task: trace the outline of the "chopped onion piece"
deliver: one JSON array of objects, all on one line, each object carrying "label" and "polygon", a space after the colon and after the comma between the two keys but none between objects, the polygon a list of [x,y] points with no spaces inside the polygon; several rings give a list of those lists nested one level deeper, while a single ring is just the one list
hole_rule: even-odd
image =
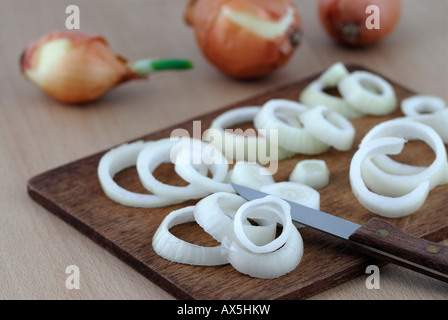
[{"label": "chopped onion piece", "polygon": [[424,95],[415,95],[410,97],[403,99],[401,103],[401,110],[405,116],[418,116],[426,114],[431,114],[446,108],[447,104],[442,98],[436,96]]},{"label": "chopped onion piece", "polygon": [[170,212],[164,219],[153,236],[152,243],[153,248],[156,253],[163,258],[174,262],[195,265],[201,265],[210,266],[227,264],[228,262],[227,258],[223,254],[221,245],[210,247],[196,245],[180,239],[173,235],[169,230],[176,225],[195,221],[194,214],[194,206],[190,206]]},{"label": "chopped onion piece", "polygon": [[97,170],[99,181],[104,192],[109,198],[123,205],[127,206],[147,208],[167,206],[168,205],[180,203],[186,201],[186,197],[165,197],[154,194],[144,194],[129,191],[118,185],[113,178],[117,173],[125,169],[136,165],[138,155],[145,146],[154,142],[135,141],[137,142],[123,144],[115,148],[112,148],[101,157]]},{"label": "chopped onion piece", "polygon": [[[399,137],[410,141],[415,140],[420,140],[425,142],[435,153],[435,158],[431,165],[423,169],[416,167],[414,174],[390,173],[386,172],[380,169],[375,163],[380,163],[384,166],[392,167],[393,160],[383,155],[374,157],[374,161],[365,161],[362,166],[363,168],[363,176],[369,188],[376,192],[391,196],[397,196],[405,194],[416,188],[422,182],[426,180],[430,181],[429,188],[432,189],[436,186],[446,182],[446,175],[448,168],[446,148],[439,135],[430,127],[424,124],[405,118],[399,118],[387,121],[379,124],[372,128],[364,137],[361,142],[360,149],[366,144],[381,137]],[[410,172],[410,166],[406,164],[406,169]]]},{"label": "chopped onion piece", "polygon": [[[250,201],[242,205],[235,214],[234,227],[235,236],[242,245],[251,252],[258,253],[265,253],[274,251],[281,247],[286,241],[293,227],[290,212],[290,207],[289,203],[276,196],[269,195],[263,198]],[[265,245],[258,245],[252,242],[247,236],[243,227],[248,218],[257,219],[264,219],[279,223],[283,226],[280,236]]]},{"label": "chopped onion piece", "polygon": [[246,249],[236,241],[232,241],[226,238],[222,243],[224,254],[226,255],[229,262],[236,270],[249,276],[264,279],[273,279],[284,275],[295,269],[299,264],[303,255],[303,241],[299,232],[296,228],[292,228],[288,238],[283,246],[277,250],[272,252],[260,254],[254,253]]},{"label": "chopped onion piece", "polygon": [[299,118],[306,130],[316,138],[328,145],[332,146],[338,150],[343,151],[347,151],[351,149],[355,135],[355,128],[349,120],[337,112],[331,110],[325,106],[317,106],[300,114]]},{"label": "chopped onion piece", "polygon": [[303,128],[298,119],[298,115],[308,109],[308,107],[292,100],[280,99],[272,99],[265,103],[254,119],[254,126],[259,130],[264,129],[269,139],[272,130],[277,130],[278,136],[278,145],[284,149],[303,154],[317,154],[322,153],[330,147],[316,138]]},{"label": "chopped onion piece", "polygon": [[390,83],[378,75],[365,71],[355,71],[343,79],[339,83],[338,88],[341,95],[353,108],[365,114],[372,115],[386,115],[391,113],[397,108],[397,98],[394,89]]},{"label": "chopped onion piece", "polygon": [[[163,163],[171,163],[170,159],[172,158],[172,150],[179,148],[178,151],[185,147],[187,148],[199,143],[207,147],[207,144],[198,140],[190,139],[187,142],[183,141],[177,141],[166,138],[154,142],[142,149],[137,158],[137,171],[140,179],[144,187],[148,190],[156,194],[169,198],[195,199],[204,197],[210,193],[208,190],[191,183],[185,186],[175,186],[166,184],[158,180],[154,177],[153,172],[157,167]],[[212,173],[215,180],[221,181],[225,179],[227,172],[226,166],[217,166],[216,169]]]},{"label": "chopped onion piece", "polygon": [[360,203],[368,210],[384,217],[395,218],[406,216],[420,209],[427,197],[429,191],[430,181],[426,180],[419,182],[416,188],[409,193],[398,197],[393,197],[381,195],[369,190],[364,181],[362,174],[362,163],[370,157],[380,154],[397,154],[401,152],[404,146],[405,140],[400,138],[392,137],[374,139],[365,144],[357,150],[352,159],[350,166],[350,182],[353,193]]},{"label": "chopped onion piece", "polygon": [[[247,106],[229,110],[216,117],[211,124],[209,129],[205,130],[204,135],[204,140],[212,144],[219,149],[227,158],[239,161],[249,161],[253,162],[261,160],[258,157],[267,158],[271,160],[281,160],[291,157],[294,153],[275,145],[271,145],[269,140],[258,132],[258,137],[256,134],[252,135],[244,135],[245,132],[241,130],[242,135],[235,130],[232,131],[227,128],[249,122],[253,122],[254,118],[261,108],[256,106]],[[266,153],[272,148],[277,148],[276,152]]]},{"label": "chopped onion piece", "polygon": [[275,183],[274,179],[271,172],[265,167],[257,163],[252,163],[239,161],[233,166],[232,173],[230,178],[231,182],[237,184],[251,188],[259,190],[261,186],[267,185]]},{"label": "chopped onion piece", "polygon": [[306,159],[298,162],[289,176],[289,180],[310,186],[312,188],[316,189],[320,189],[328,185],[330,178],[330,172],[326,163],[324,160],[314,159]]},{"label": "chopped onion piece", "polygon": [[[239,195],[223,192],[218,192],[205,197],[196,204],[194,211],[195,218],[198,224],[209,234],[215,239],[220,242],[226,237],[235,241],[234,228],[234,219],[236,211],[247,201]],[[276,234],[276,223],[268,223],[264,226],[264,221],[256,220],[262,224],[259,226],[253,226],[247,220],[243,227],[250,240],[258,245],[263,245],[273,240]]]}]

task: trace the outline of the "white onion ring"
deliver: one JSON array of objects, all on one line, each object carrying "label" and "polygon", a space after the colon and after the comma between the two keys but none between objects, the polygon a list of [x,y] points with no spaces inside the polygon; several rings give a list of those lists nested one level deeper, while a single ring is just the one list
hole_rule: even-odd
[{"label": "white onion ring", "polygon": [[[195,218],[198,224],[209,234],[216,240],[220,242],[226,237],[235,241],[234,228],[234,218],[237,210],[247,201],[239,195],[223,192],[219,192],[210,195],[200,200],[196,205],[194,211]],[[264,224],[264,220],[256,220],[262,225],[254,226],[248,222],[243,225],[244,229],[251,241],[259,245],[263,245],[271,241],[275,238],[276,228],[276,223],[270,223]]]},{"label": "white onion ring", "polygon": [[233,234],[233,219],[235,214],[239,207],[247,201],[240,196],[232,193],[219,192],[210,195],[202,199],[196,204],[195,211],[195,218],[198,224],[216,240],[221,242],[223,238],[232,234]]},{"label": "white onion ring", "polygon": [[[290,205],[285,201],[275,196],[269,195],[263,198],[250,201],[242,205],[235,214],[234,227],[235,236],[242,245],[250,251],[256,253],[265,253],[274,251],[281,247],[286,241],[293,227],[290,212]],[[276,222],[282,224],[283,229],[279,237],[264,245],[257,245],[252,242],[246,234],[243,226],[247,218],[253,218],[264,219]]]},{"label": "white onion ring", "polygon": [[443,109],[436,111],[432,113],[410,116],[406,117],[416,121],[428,125],[434,129],[440,136],[445,144],[448,144],[448,107],[443,108]]},{"label": "white onion ring", "polygon": [[353,193],[360,203],[368,210],[384,217],[392,218],[396,218],[408,215],[418,210],[422,206],[426,199],[429,191],[430,182],[427,180],[421,181],[414,190],[404,195],[397,197],[391,197],[380,195],[369,190],[366,185],[362,176],[361,167],[363,162],[370,157],[380,154],[397,154],[401,152],[404,146],[405,140],[394,137],[386,137],[384,138],[377,138],[372,140],[365,144],[357,150],[352,159],[350,166],[350,182]]},{"label": "white onion ring", "polygon": [[350,105],[347,101],[342,98],[328,94],[324,90],[329,87],[323,83],[319,81],[312,81],[301,93],[299,99],[301,102],[311,107],[320,105],[324,105],[333,110],[350,119],[354,119],[362,117],[363,113],[357,110]]},{"label": "white onion ring", "polygon": [[405,116],[418,116],[428,114],[432,114],[443,109],[447,106],[446,102],[441,98],[436,96],[424,95],[416,95],[408,97],[402,100],[401,105],[401,110]]},{"label": "white onion ring", "polygon": [[354,71],[348,76],[344,78],[339,82],[338,87],[341,96],[354,108],[362,113],[370,115],[386,115],[391,113],[397,108],[397,98],[394,89],[390,83],[378,75],[365,71]]},{"label": "white onion ring", "polygon": [[[228,158],[238,161],[248,161],[252,162],[264,160],[259,158],[260,156],[269,158],[271,160],[281,160],[292,156],[294,153],[277,146],[271,145],[266,137],[260,135],[256,136],[251,136],[236,134],[226,128],[249,122],[253,122],[254,118],[261,108],[257,106],[247,106],[229,110],[217,116],[212,122],[209,129],[205,130],[203,135],[203,139],[218,148]],[[270,150],[271,147],[277,149],[277,155],[269,154],[259,154],[259,149]]]},{"label": "white onion ring", "polygon": [[236,270],[249,276],[264,279],[273,279],[284,275],[295,269],[299,264],[303,255],[303,240],[298,230],[292,227],[288,238],[283,246],[277,250],[272,252],[261,254],[257,254],[249,251],[236,241],[231,241],[226,238],[222,243],[224,254],[226,255],[229,262]]},{"label": "white onion ring", "polygon": [[351,149],[355,135],[355,129],[353,125],[349,120],[339,113],[330,109],[326,106],[320,105],[321,106],[316,106],[300,114],[299,118],[306,130],[316,138],[340,151],[347,151]]},{"label": "white onion ring", "polygon": [[[166,197],[170,197],[188,199],[195,199],[200,198],[209,194],[209,191],[191,183],[186,186],[174,186],[163,183],[156,179],[152,173],[161,163],[169,163],[172,156],[172,151],[175,147],[178,151],[185,147],[190,147],[198,143],[206,145],[207,144],[198,140],[191,139],[179,141],[174,141],[166,138],[154,142],[142,149],[137,158],[137,171],[140,179],[144,187],[148,190],[156,194]],[[227,170],[225,166],[218,166],[213,174],[213,179],[220,181],[226,178]],[[185,142],[185,145],[181,144]]]},{"label": "white onion ring", "polygon": [[278,145],[284,149],[303,154],[315,154],[322,153],[330,147],[309,133],[303,128],[298,119],[299,114],[310,108],[292,100],[280,99],[271,99],[264,104],[254,119],[254,125],[258,130],[265,129],[269,139],[270,130],[278,130]]},{"label": "white onion ring", "polygon": [[301,102],[309,106],[313,106],[324,105],[350,119],[360,118],[363,114],[351,107],[349,103],[342,98],[328,94],[324,90],[328,88],[337,87],[341,80],[349,75],[349,72],[342,62],[337,62],[332,65],[320,75],[318,79],[310,83],[300,94],[299,99]]},{"label": "white onion ring", "polygon": [[[235,191],[230,183],[226,182],[221,182],[225,180],[222,178],[218,181],[200,173],[195,168],[192,162],[194,158],[199,158],[205,164],[210,167],[212,174],[215,172],[228,172],[228,164],[226,159],[219,150],[212,145],[209,145],[204,149],[202,143],[200,147],[193,147],[193,149],[183,149],[178,152],[175,162],[175,170],[178,175],[186,181],[205,190],[209,190],[209,193],[218,192],[225,192],[234,193]],[[197,157],[194,153],[200,154]]]},{"label": "white onion ring", "polygon": [[187,199],[183,197],[164,197],[154,194],[143,194],[129,191],[118,185],[113,178],[117,173],[125,169],[136,165],[138,155],[145,146],[154,142],[135,141],[137,142],[123,144],[115,148],[112,148],[101,157],[97,170],[99,181],[104,192],[109,198],[123,205],[127,206],[147,208],[160,207],[183,202]]},{"label": "white onion ring", "polygon": [[413,120],[423,123],[432,127],[441,137],[445,144],[448,144],[448,108],[446,103],[441,97],[426,95],[414,95],[401,101],[401,109],[405,116],[410,118]]},{"label": "white onion ring", "polygon": [[[434,152],[436,156],[431,165],[423,169],[416,167],[415,173],[406,175],[389,173],[382,170],[374,163],[381,163],[380,167],[398,167],[392,163],[396,161],[384,155],[374,157],[374,161],[365,161],[363,165],[363,176],[368,186],[376,192],[391,196],[397,196],[405,194],[416,188],[422,181],[429,180],[431,189],[438,185],[444,183],[448,167],[446,149],[439,135],[430,127],[421,123],[405,118],[399,118],[383,122],[374,127],[365,135],[360,144],[360,149],[369,142],[381,137],[400,137],[409,140],[421,140],[428,144]],[[403,170],[411,171],[409,165],[406,165]]]},{"label": "white onion ring", "polygon": [[167,215],[159,226],[152,239],[152,245],[155,252],[163,258],[174,262],[195,265],[201,265],[210,266],[227,264],[228,262],[227,258],[223,254],[221,245],[210,247],[196,245],[180,239],[173,235],[169,230],[174,226],[188,222],[194,222],[194,206],[189,206],[171,212]]}]

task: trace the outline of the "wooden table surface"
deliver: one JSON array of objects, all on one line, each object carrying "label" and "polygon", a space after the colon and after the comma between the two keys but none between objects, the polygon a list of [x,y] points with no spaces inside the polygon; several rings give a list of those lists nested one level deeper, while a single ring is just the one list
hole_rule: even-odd
[{"label": "wooden table surface", "polygon": [[[121,1],[79,0],[1,0],[0,5],[0,174],[2,180],[0,187],[0,299],[174,299],[170,295],[120,260],[30,199],[26,190],[27,179],[42,172],[169,126],[318,72],[337,61],[360,64],[377,71],[419,93],[437,95],[448,100],[448,29],[446,23],[448,4],[446,0],[405,0],[399,26],[385,41],[369,49],[352,50],[335,45],[324,32],[317,18],[317,0],[295,0],[302,17],[304,41],[287,66],[269,77],[258,81],[242,82],[233,80],[219,73],[200,54],[191,29],[183,23],[183,13],[186,1],[146,0]],[[195,69],[183,72],[167,72],[154,75],[150,80],[128,83],[114,90],[98,101],[81,107],[64,105],[48,97],[23,78],[19,71],[18,61],[23,48],[31,41],[53,30],[65,28],[66,7],[71,4],[79,5],[82,31],[104,35],[115,51],[131,60],[148,57],[185,57],[194,61]],[[312,297],[311,299],[448,299],[448,285],[396,266],[388,265],[381,269],[379,290],[368,290],[365,285],[366,277],[362,276]],[[69,264],[79,266],[81,288],[69,290],[66,286],[66,268]]]}]

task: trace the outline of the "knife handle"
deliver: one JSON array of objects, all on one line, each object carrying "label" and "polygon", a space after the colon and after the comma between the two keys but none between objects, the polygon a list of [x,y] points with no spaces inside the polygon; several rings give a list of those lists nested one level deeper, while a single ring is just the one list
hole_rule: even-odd
[{"label": "knife handle", "polygon": [[445,282],[448,282],[448,246],[428,241],[418,237],[411,235],[383,220],[377,218],[373,218],[356,230],[349,238],[355,246],[372,256],[387,261],[394,263]]}]

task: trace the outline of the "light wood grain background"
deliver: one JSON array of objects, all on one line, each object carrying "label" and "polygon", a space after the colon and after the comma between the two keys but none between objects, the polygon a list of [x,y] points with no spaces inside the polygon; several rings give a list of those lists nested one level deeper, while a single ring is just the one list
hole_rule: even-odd
[{"label": "light wood grain background", "polygon": [[[0,5],[0,177],[0,299],[173,299],[170,295],[30,199],[26,191],[27,180],[37,174],[138,137],[304,77],[322,70],[334,62],[358,63],[375,70],[417,92],[436,95],[448,100],[448,28],[446,24],[448,2],[444,0],[404,0],[401,21],[394,33],[381,43],[368,49],[352,50],[335,45],[324,32],[317,19],[317,0],[295,0],[296,5],[301,13],[305,38],[300,48],[285,68],[260,81],[239,82],[222,75],[206,62],[197,48],[192,31],[182,20],[186,1],[146,0],[119,1],[83,0],[1,0]],[[183,72],[167,72],[154,75],[150,80],[125,84],[98,101],[82,107],[62,105],[45,95],[21,76],[18,63],[19,57],[27,43],[53,30],[65,28],[65,8],[70,4],[78,5],[81,13],[81,30],[105,36],[114,50],[131,60],[147,57],[184,57],[194,61],[195,69]],[[448,299],[448,285],[391,265],[381,268],[381,290],[367,290],[365,284],[366,277],[360,277],[317,295],[311,299]],[[73,264],[79,266],[81,277],[79,290],[67,290],[65,268]]]}]

